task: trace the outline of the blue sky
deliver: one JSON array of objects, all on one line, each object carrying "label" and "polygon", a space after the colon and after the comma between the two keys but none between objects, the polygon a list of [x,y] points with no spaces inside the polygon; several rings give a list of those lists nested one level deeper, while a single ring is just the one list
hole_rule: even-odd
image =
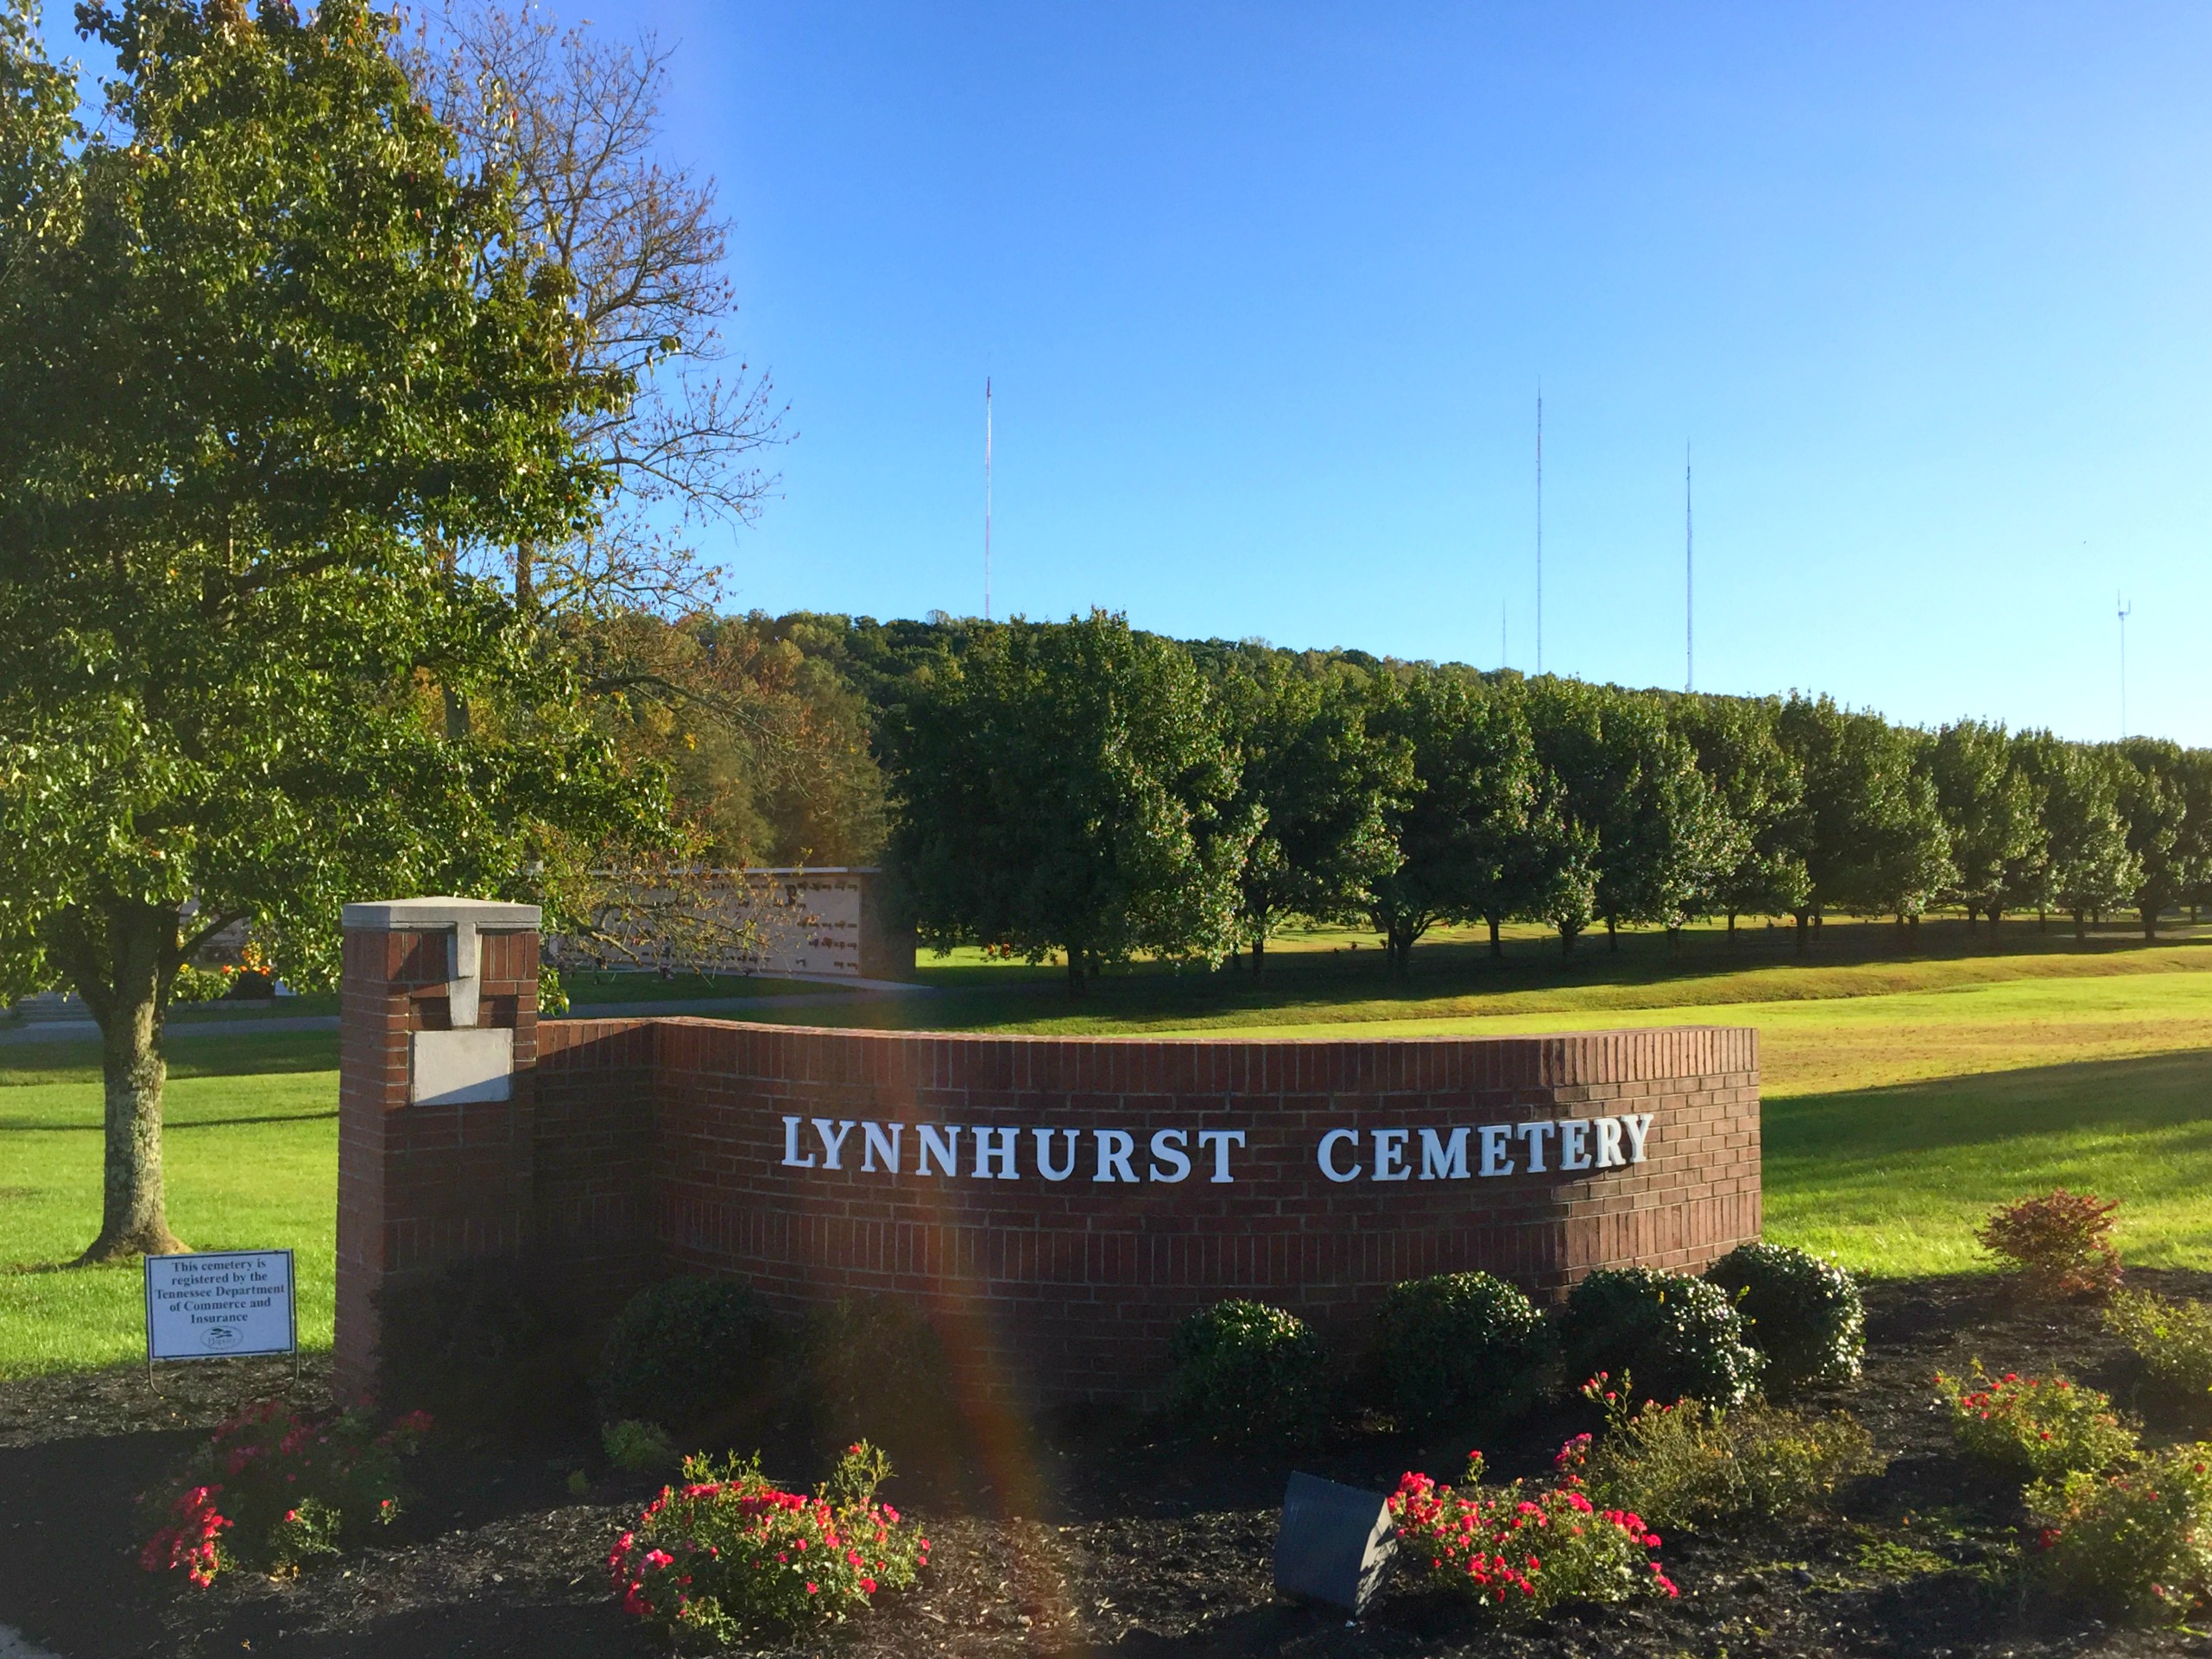
[{"label": "blue sky", "polygon": [[1166,4],[596,3],[562,14],[678,43],[667,151],[721,179],[743,307],[731,339],[792,406],[779,495],[754,527],[710,535],[736,605],[904,615],[982,608],[982,382],[998,389],[995,611],[1047,617],[1102,604],[1151,629],[1473,661],[1534,665],[1533,403],[1545,389],[1545,667],[1639,684],[1683,681],[1683,452],[1697,461],[1698,687],[1734,692],[1813,687],[1916,721],[1971,713],[2103,738],[2120,727],[2116,589],[2131,598],[2129,725],[2212,744],[2212,660],[2193,645],[2212,582],[2212,9],[2198,6]]}]

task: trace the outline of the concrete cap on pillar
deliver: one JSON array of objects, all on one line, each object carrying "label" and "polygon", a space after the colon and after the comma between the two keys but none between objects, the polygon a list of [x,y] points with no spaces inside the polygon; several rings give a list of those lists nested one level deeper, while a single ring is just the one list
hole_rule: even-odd
[{"label": "concrete cap on pillar", "polygon": [[342,909],[342,926],[348,930],[383,931],[433,931],[468,924],[480,931],[521,931],[539,928],[541,920],[541,907],[531,904],[449,896],[426,896],[413,899],[347,903]]}]

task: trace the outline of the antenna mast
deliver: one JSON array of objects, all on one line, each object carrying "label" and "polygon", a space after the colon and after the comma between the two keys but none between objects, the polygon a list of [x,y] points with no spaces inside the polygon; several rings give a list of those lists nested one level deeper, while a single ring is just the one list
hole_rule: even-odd
[{"label": "antenna mast", "polygon": [[2116,593],[2116,611],[2119,624],[2120,653],[2120,738],[2125,741],[2127,736],[2127,692],[2126,624],[2132,613],[2132,604],[2126,603]]},{"label": "antenna mast", "polygon": [[984,565],[983,618],[988,622],[991,617],[991,563],[993,443],[991,379],[986,376],[985,510],[983,548]]},{"label": "antenna mast", "polygon": [[1692,516],[1692,480],[1689,444],[1685,440],[1685,693],[1694,694],[1694,522]]},{"label": "antenna mast", "polygon": [[1537,675],[1543,673],[1542,645],[1543,574],[1542,555],[1543,529],[1542,512],[1543,402],[1539,383],[1536,408],[1536,451],[1535,454],[1536,510],[1536,639],[1535,664]]}]

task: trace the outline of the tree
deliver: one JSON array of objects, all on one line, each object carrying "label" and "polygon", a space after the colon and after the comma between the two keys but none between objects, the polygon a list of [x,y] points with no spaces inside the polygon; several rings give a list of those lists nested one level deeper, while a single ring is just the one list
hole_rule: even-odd
[{"label": "tree", "polygon": [[2033,785],[2014,763],[2014,748],[2004,728],[1964,719],[1941,728],[1926,752],[1927,769],[1949,841],[1953,876],[1949,895],[1964,908],[1970,929],[1981,913],[1997,924],[2010,898],[2007,882],[2036,839],[2038,827]]},{"label": "tree", "polygon": [[[561,541],[520,540],[508,550],[518,604],[576,621],[635,609],[682,614],[711,600],[715,582],[676,530],[689,520],[749,521],[774,486],[759,460],[782,436],[769,380],[740,362],[727,379],[722,330],[737,307],[724,262],[730,228],[719,212],[715,180],[665,164],[655,153],[672,50],[646,35],[634,47],[593,35],[586,26],[564,30],[531,5],[511,11],[489,0],[447,0],[436,34],[426,29],[406,57],[414,79],[460,141],[464,161],[485,180],[512,179],[517,233],[569,279],[573,365],[578,372],[621,377],[637,395],[620,403],[575,411],[569,424],[577,449],[604,465],[620,485],[616,510]],[[608,678],[622,678],[627,659],[613,653],[597,665]]]},{"label": "tree", "polygon": [[2116,805],[2126,830],[2128,849],[2139,868],[2139,883],[2131,900],[2139,917],[2145,939],[2155,939],[2159,915],[2183,896],[2196,879],[2188,820],[2188,778],[2184,751],[2169,741],[2133,738],[2108,751],[2115,758]]},{"label": "tree", "polygon": [[1796,916],[1798,949],[1807,945],[1807,923],[1830,908],[1914,917],[1949,878],[1948,844],[1929,778],[1917,769],[1915,738],[1872,713],[1842,710],[1830,699],[1792,695],[1777,714],[1776,738],[1802,772],[1804,790],[1786,832],[1785,843],[1802,861],[1806,873],[1805,897]]},{"label": "tree", "polygon": [[2014,741],[2016,763],[2039,795],[2038,836],[2013,888],[2018,902],[2053,906],[2071,915],[2077,939],[2085,937],[2087,917],[2116,909],[2129,901],[2142,881],[2140,864],[2129,849],[2127,829],[2117,807],[2120,761],[2108,752],[2063,743],[2047,732],[2023,732]]},{"label": "tree", "polygon": [[[86,1261],[172,1248],[160,1168],[164,1013],[176,972],[205,937],[247,919],[293,981],[326,984],[336,972],[339,904],[381,889],[537,896],[563,914],[573,872],[610,843],[669,843],[658,780],[627,775],[577,718],[566,665],[533,649],[500,593],[448,572],[446,548],[577,535],[593,521],[605,470],[574,449],[568,422],[628,395],[621,377],[577,373],[562,288],[519,256],[505,199],[453,175],[452,137],[419,103],[387,49],[388,23],[355,0],[326,0],[305,23],[282,7],[130,0],[78,14],[119,58],[102,131],[79,135],[69,100],[16,14],[0,36],[0,80],[39,92],[9,101],[0,162],[14,170],[0,243],[0,977],[10,991],[68,983],[102,1026],[106,1102],[104,1216]],[[435,711],[446,687],[483,700],[485,729],[451,740]]]},{"label": "tree", "polygon": [[1392,972],[1400,978],[1409,976],[1411,950],[1437,922],[1486,917],[1491,921],[1493,949],[1497,949],[1497,921],[1516,909],[1517,884],[1526,874],[1525,857],[1536,770],[1527,727],[1517,697],[1484,686],[1470,674],[1421,665],[1407,669],[1399,694],[1377,712],[1376,723],[1411,754],[1414,788],[1396,801],[1389,826],[1402,861],[1370,886],[1368,918],[1385,939]]},{"label": "tree", "polygon": [[1065,952],[1071,994],[1081,994],[1086,973],[1141,952],[1217,962],[1236,947],[1240,870],[1259,826],[1257,811],[1237,801],[1237,759],[1223,735],[1212,693],[1186,653],[1171,642],[1130,630],[1124,617],[1099,611],[1064,624],[1009,624],[978,630],[964,653],[918,673],[885,716],[883,738],[893,801],[892,858],[925,940],[945,947],[972,939],[1040,960],[1055,949]]},{"label": "tree", "polygon": [[[1609,944],[1617,948],[1617,928],[1623,921],[1658,923],[1673,932],[1706,901],[1720,872],[1735,860],[1735,836],[1687,740],[1672,728],[1656,698],[1549,678],[1533,689],[1531,718],[1539,756],[1559,784],[1565,820],[1595,840],[1595,912],[1607,921]],[[1574,934],[1562,928],[1563,942],[1571,945]]]},{"label": "tree", "polygon": [[1804,782],[1800,769],[1774,737],[1777,700],[1702,696],[1684,697],[1672,706],[1675,723],[1696,751],[1697,766],[1710,782],[1731,830],[1713,886],[1710,902],[1725,915],[1732,941],[1738,915],[1792,915],[1804,901],[1808,880],[1800,852],[1788,844],[1787,828],[1803,795]]},{"label": "tree", "polygon": [[1372,890],[1398,868],[1402,856],[1391,833],[1390,817],[1411,793],[1413,779],[1410,745],[1368,728],[1372,695],[1363,677],[1334,667],[1307,674],[1287,654],[1253,648],[1241,650],[1217,684],[1226,738],[1240,760],[1240,786],[1231,818],[1249,817],[1261,826],[1240,872],[1239,928],[1258,973],[1270,932],[1292,915],[1333,921],[1362,913]]}]

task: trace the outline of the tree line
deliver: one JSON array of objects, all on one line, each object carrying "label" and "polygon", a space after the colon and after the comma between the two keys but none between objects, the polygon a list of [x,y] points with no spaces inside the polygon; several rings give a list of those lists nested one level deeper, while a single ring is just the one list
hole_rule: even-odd
[{"label": "tree line", "polygon": [[1035,959],[1063,955],[1074,985],[1102,965],[1142,954],[1217,963],[1241,951],[1261,965],[1270,936],[1292,918],[1372,925],[1402,974],[1418,940],[1439,923],[1487,925],[1494,952],[1507,921],[1543,923],[1571,953],[1585,933],[1753,916],[1790,918],[1802,949],[1827,915],[1893,917],[1908,934],[1931,909],[1960,908],[1971,924],[2013,914],[2070,916],[2077,932],[2109,915],[2132,914],[2150,937],[2165,912],[2212,897],[2212,753],[2152,738],[2089,744],[1966,719],[1928,731],[1808,694],[1751,698],[1634,690],[1553,676],[1151,635],[1100,611],[1061,624],[786,618],[779,626],[828,656],[871,707],[888,801],[887,852],[926,941],[979,942]]}]

